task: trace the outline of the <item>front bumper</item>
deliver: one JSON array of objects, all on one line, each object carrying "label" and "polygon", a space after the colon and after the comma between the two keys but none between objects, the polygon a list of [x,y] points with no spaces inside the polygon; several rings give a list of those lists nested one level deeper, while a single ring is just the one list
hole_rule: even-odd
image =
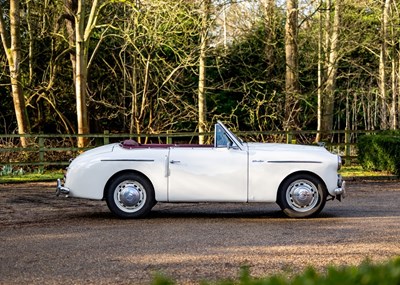
[{"label": "front bumper", "polygon": [[59,196],[61,194],[67,195],[68,196],[70,192],[70,189],[66,187],[62,184],[61,179],[57,179],[56,196]]},{"label": "front bumper", "polygon": [[338,187],[334,191],[335,194],[337,199],[339,200],[346,197],[346,181],[344,181],[341,175],[338,175],[338,184],[337,182]]}]

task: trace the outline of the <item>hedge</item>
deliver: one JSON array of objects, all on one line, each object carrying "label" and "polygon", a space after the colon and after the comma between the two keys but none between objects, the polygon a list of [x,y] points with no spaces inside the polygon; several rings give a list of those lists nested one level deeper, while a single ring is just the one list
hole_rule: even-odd
[{"label": "hedge", "polygon": [[[238,280],[226,280],[209,283],[205,281],[200,283],[205,285],[209,284],[224,285],[379,285],[396,285],[400,284],[400,257],[391,261],[381,264],[373,264],[370,262],[366,261],[359,266],[333,267],[329,267],[325,273],[318,273],[315,269],[311,268],[306,269],[304,272],[292,278],[288,278],[282,275],[276,275],[264,278],[254,278],[250,276],[249,268],[242,268],[240,276]],[[152,282],[153,285],[172,285],[177,284],[170,279],[158,275]]]},{"label": "hedge", "polygon": [[361,166],[366,170],[381,171],[386,171],[396,175],[400,175],[400,131],[387,131],[379,134],[361,136],[358,140],[357,146],[358,148],[358,159]]}]

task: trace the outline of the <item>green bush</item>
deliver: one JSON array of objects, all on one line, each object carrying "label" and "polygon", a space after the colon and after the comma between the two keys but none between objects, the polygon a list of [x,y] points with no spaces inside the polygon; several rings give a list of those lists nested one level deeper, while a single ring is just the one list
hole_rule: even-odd
[{"label": "green bush", "polygon": [[[228,280],[211,283],[205,282],[199,284],[236,285],[378,285],[395,285],[400,284],[400,258],[397,259],[383,264],[373,264],[367,261],[358,266],[338,267],[329,267],[325,274],[318,273],[315,269],[309,268],[301,274],[290,279],[282,275],[276,275],[264,278],[254,278],[250,276],[249,268],[243,268],[238,280]],[[175,282],[157,275],[157,277],[153,280],[152,285],[170,285],[175,284]]]},{"label": "green bush", "polygon": [[22,175],[26,172],[21,168],[20,168],[16,170],[10,165],[5,165],[0,168],[0,176],[7,176]]},{"label": "green bush", "polygon": [[400,175],[400,132],[396,131],[388,131],[380,134],[372,135],[366,135],[359,138],[357,143],[358,151],[358,158],[359,162],[363,168],[367,170],[371,170],[386,171],[396,175]]}]

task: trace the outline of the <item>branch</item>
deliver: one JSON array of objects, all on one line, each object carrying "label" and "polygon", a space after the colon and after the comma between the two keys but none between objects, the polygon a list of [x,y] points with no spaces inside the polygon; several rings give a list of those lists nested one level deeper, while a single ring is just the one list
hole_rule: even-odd
[{"label": "branch", "polygon": [[3,47],[7,57],[9,63],[13,61],[12,60],[10,52],[10,39],[8,34],[7,33],[3,16],[3,10],[1,4],[0,6],[0,31]]}]

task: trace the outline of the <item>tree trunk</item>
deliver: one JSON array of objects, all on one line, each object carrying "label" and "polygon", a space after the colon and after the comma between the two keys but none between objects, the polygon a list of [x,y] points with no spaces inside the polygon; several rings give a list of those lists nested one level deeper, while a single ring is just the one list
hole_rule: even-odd
[{"label": "tree trunk", "polygon": [[[67,14],[66,21],[66,26],[68,34],[69,47],[74,48],[75,52],[71,52],[70,58],[72,63],[75,89],[78,130],[78,134],[89,134],[90,132],[87,105],[87,91],[88,53],[90,36],[92,31],[95,26],[97,19],[99,7],[99,0],[93,0],[91,5],[90,14],[86,17],[85,9],[86,5],[84,0],[65,0],[65,6]],[[78,137],[78,147],[84,147],[87,145],[88,139],[84,137]]]},{"label": "tree trunk", "polygon": [[27,1],[26,4],[26,20],[28,29],[29,41],[28,55],[29,65],[29,85],[33,84],[32,83],[34,70],[33,72],[33,59],[34,41],[34,37],[31,25],[31,22],[32,20],[30,16],[31,16],[31,1]]},{"label": "tree trunk", "polygon": [[[397,95],[398,93],[397,100],[397,110],[400,110],[400,50],[398,50],[397,53],[398,61],[397,68]],[[400,117],[400,112],[398,112],[398,116],[397,118],[398,122],[400,120],[399,115]],[[395,102],[392,103],[395,104]]]},{"label": "tree trunk", "polygon": [[76,53],[75,49],[73,49],[75,45],[75,15],[77,12],[77,0],[65,0],[65,7],[67,16],[65,20],[65,23],[68,36],[68,43],[71,50],[70,55],[70,59],[72,66],[74,84],[75,84],[76,72]]},{"label": "tree trunk", "polygon": [[[18,134],[24,134],[29,133],[29,122],[27,114],[23,92],[21,84],[20,66],[21,58],[20,28],[20,17],[19,0],[10,0],[10,35],[8,35],[3,16],[3,10],[0,5],[0,30],[3,46],[8,60],[11,84],[12,94],[15,112],[18,128]],[[20,140],[23,147],[27,147],[27,139],[22,136]]]},{"label": "tree trunk", "polygon": [[335,0],[335,9],[334,20],[332,29],[332,33],[329,40],[330,46],[328,55],[326,83],[325,90],[325,95],[323,100],[324,104],[324,113],[322,123],[322,129],[326,131],[332,130],[333,126],[334,109],[335,93],[336,83],[337,69],[339,41],[340,24],[341,8],[341,0]]},{"label": "tree trunk", "polygon": [[319,1],[320,6],[318,14],[319,23],[318,44],[318,78],[317,101],[317,132],[318,130],[315,140],[315,142],[320,142],[322,136],[321,132],[322,128],[322,95],[323,73],[323,48],[322,41],[323,43],[322,22],[322,18],[323,20],[321,8],[322,10],[322,0]]},{"label": "tree trunk", "polygon": [[327,64],[329,60],[329,53],[331,45],[332,24],[331,21],[332,1],[334,1],[335,0],[325,0],[325,44],[324,48],[325,54],[324,52],[325,57],[324,61],[325,65],[325,69],[327,68]]},{"label": "tree trunk", "polygon": [[[392,108],[391,117],[392,123],[391,125],[393,130],[399,129],[398,128],[398,112],[397,99],[399,94],[398,93],[398,85],[399,83],[397,73],[398,65],[397,67],[398,61],[398,55],[396,39],[396,32],[392,24],[391,27],[391,45],[392,49],[391,66],[392,70],[391,71],[392,95]],[[394,15],[392,15],[393,19]]]},{"label": "tree trunk", "polygon": [[287,14],[285,30],[285,43],[286,65],[285,88],[286,93],[285,108],[285,114],[284,129],[287,130],[297,127],[298,101],[299,88],[298,79],[298,52],[297,39],[298,31],[297,27],[298,15],[298,5],[297,0],[287,0]]},{"label": "tree trunk", "polygon": [[273,71],[275,64],[275,59],[276,39],[275,28],[276,24],[275,13],[275,0],[262,0],[261,3],[263,7],[263,11],[265,20],[264,24],[265,28],[265,57],[267,65],[267,76]]},{"label": "tree trunk", "polygon": [[[131,102],[131,113],[130,128],[130,132],[131,138],[134,133],[139,134],[140,134],[140,126],[138,118],[138,93],[139,77],[138,73],[139,67],[138,60],[136,55],[133,55],[132,71],[131,80],[132,89]],[[136,28],[138,25],[138,16],[135,15],[133,20],[132,18],[131,20],[134,24],[133,29],[133,35],[134,35],[133,39],[136,40],[137,32]],[[141,143],[141,139],[139,136],[137,139],[139,143]],[[125,34],[128,31],[124,31]],[[126,72],[123,73],[126,74]]]},{"label": "tree trunk", "polygon": [[[199,71],[198,94],[198,123],[199,133],[203,133],[206,132],[206,81],[206,55],[207,39],[208,21],[208,17],[210,2],[210,0],[203,0],[201,5],[202,19],[200,51],[199,64]],[[199,144],[204,144],[205,140],[204,135],[199,135]]]},{"label": "tree trunk", "polygon": [[[76,43],[75,41],[76,57],[76,67],[75,84],[76,104],[77,114],[78,130],[78,134],[89,134],[89,124],[87,111],[86,96],[87,72],[87,51],[85,51],[86,40],[84,35],[85,31],[85,12],[84,0],[78,0],[78,7],[75,19]],[[88,139],[84,137],[78,137],[78,147],[85,147],[87,143]]]},{"label": "tree trunk", "polygon": [[[394,130],[398,129],[397,107],[397,101],[398,93],[397,85],[398,83],[396,74],[397,70],[397,62],[396,58],[397,54],[395,48],[393,48],[393,54],[391,62],[392,72],[391,76],[392,86],[392,110],[391,114],[392,120],[392,129]],[[395,44],[392,45],[395,46]]]},{"label": "tree trunk", "polygon": [[387,90],[386,86],[387,74],[386,70],[387,52],[387,37],[388,39],[387,33],[389,13],[390,4],[390,0],[385,0],[383,8],[381,28],[381,47],[379,65],[379,81],[381,113],[380,116],[380,125],[381,129],[388,129],[387,110]]}]

